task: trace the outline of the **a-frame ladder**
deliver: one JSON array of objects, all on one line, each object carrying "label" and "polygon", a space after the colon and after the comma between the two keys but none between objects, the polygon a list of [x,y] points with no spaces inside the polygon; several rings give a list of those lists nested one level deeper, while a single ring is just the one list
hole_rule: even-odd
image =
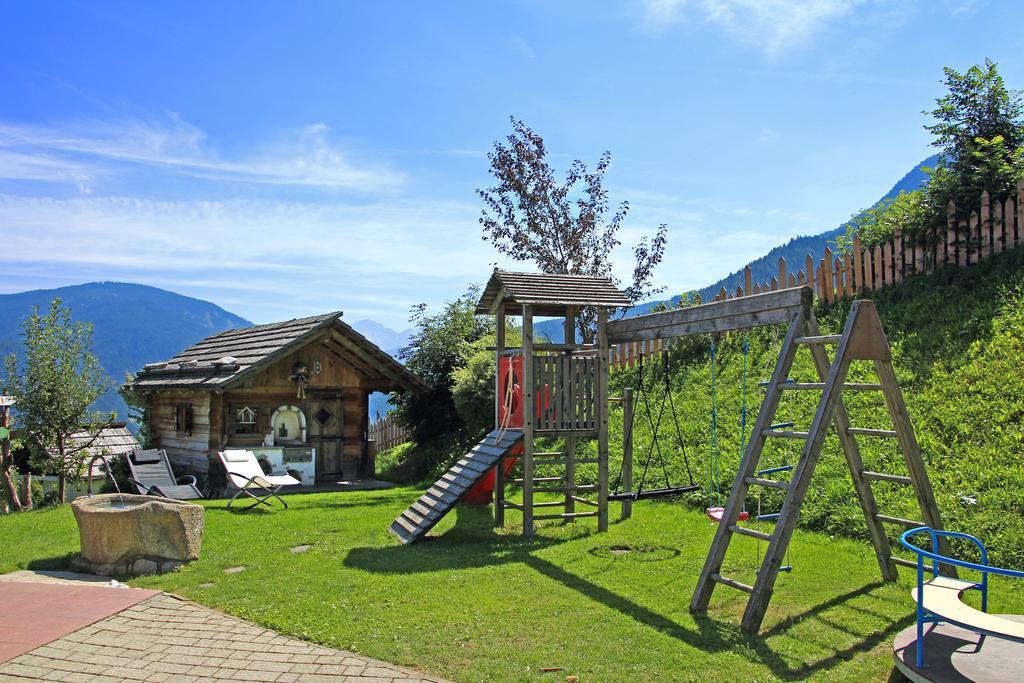
[{"label": "a-frame ladder", "polygon": [[[690,604],[691,612],[705,612],[717,583],[751,594],[741,622],[744,629],[755,633],[761,625],[830,425],[834,424],[848,464],[883,578],[888,581],[896,580],[896,564],[917,565],[893,556],[883,523],[941,529],[941,520],[912,426],[892,367],[890,348],[872,301],[854,301],[842,335],[821,336],[813,314],[797,313],[791,321],[754,428]],[[721,575],[721,568],[732,537],[736,533],[767,541],[767,549],[753,586]],[[749,486],[766,486],[787,491],[772,534],[741,526],[739,520]],[[821,399],[808,432],[771,428],[784,391],[792,390],[821,391]],[[892,421],[892,429],[852,427],[841,397],[844,391],[876,391],[882,393]],[[788,483],[756,476],[761,455],[767,438],[790,438],[805,441]],[[866,471],[857,444],[856,436],[897,439],[910,476]],[[921,522],[880,514],[870,485],[874,481],[884,481],[913,487],[921,513]],[[813,384],[786,381],[797,353],[800,348],[808,348],[821,381]],[[854,384],[845,382],[852,360],[872,360],[879,380],[877,384]],[[826,346],[838,345],[830,362]]]}]

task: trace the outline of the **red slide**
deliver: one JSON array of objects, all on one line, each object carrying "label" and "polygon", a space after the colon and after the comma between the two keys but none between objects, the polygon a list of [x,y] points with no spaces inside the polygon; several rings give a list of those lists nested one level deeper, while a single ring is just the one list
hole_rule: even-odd
[{"label": "red slide", "polygon": [[[464,503],[475,505],[489,505],[493,499],[493,493],[496,483],[496,467],[490,470],[487,474],[470,489],[463,499]],[[517,458],[508,456],[517,456],[523,453],[523,445],[520,440],[508,453],[504,460],[504,475],[507,477],[517,462]]]}]

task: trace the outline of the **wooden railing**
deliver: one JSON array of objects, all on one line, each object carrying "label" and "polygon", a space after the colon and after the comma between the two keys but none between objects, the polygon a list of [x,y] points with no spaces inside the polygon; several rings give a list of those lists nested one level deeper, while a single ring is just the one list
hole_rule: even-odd
[{"label": "wooden railing", "polygon": [[[805,285],[811,287],[819,300],[832,302],[853,298],[861,294],[897,284],[913,275],[931,272],[940,267],[970,267],[993,255],[1024,245],[1024,181],[1020,181],[1013,196],[992,199],[988,192],[982,194],[978,208],[965,215],[951,202],[947,208],[947,220],[944,228],[934,229],[913,238],[904,238],[899,232],[889,241],[870,247],[863,246],[859,235],[854,235],[849,251],[835,252],[827,246],[818,260],[809,255],[795,269],[781,257],[778,262],[778,271],[769,281],[754,283],[749,265],[744,270],[744,284],[732,293],[722,288],[713,300],[718,301]],[[611,346],[610,361],[612,369],[635,366],[641,356],[653,358],[674,341],[669,339],[615,345]]]},{"label": "wooden railing", "polygon": [[398,420],[393,414],[379,418],[373,423],[369,425],[368,436],[370,443],[371,453],[376,454],[391,449],[410,440],[409,433]]},{"label": "wooden railing", "polygon": [[541,431],[563,431],[584,430],[591,431],[595,429],[597,418],[595,406],[597,369],[598,360],[595,353],[585,355],[560,355],[538,356],[534,359],[535,390],[537,417],[536,430]]}]

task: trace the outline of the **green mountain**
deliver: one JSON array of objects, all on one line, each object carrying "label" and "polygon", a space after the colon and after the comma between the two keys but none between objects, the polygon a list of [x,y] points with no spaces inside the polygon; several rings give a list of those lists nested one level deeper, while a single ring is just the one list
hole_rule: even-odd
[{"label": "green mountain", "polygon": [[[22,349],[22,322],[36,305],[43,311],[56,296],[70,307],[74,320],[92,323],[94,330],[94,352],[107,373],[115,383],[121,384],[127,372],[139,371],[145,364],[169,358],[205,337],[222,330],[253,325],[249,321],[208,302],[148,286],[115,282],[99,282],[45,290],[36,290],[0,296],[0,354],[17,353]],[[110,390],[94,404],[98,410],[115,411],[121,416],[127,416],[127,407],[115,390]]]},{"label": "green mountain", "polygon": [[[794,237],[785,244],[776,247],[763,256],[749,263],[754,282],[767,282],[778,273],[778,258],[784,257],[792,272],[802,269],[806,257],[809,253],[816,260],[820,258],[825,247],[833,245],[836,238],[846,232],[849,223],[845,223],[835,228],[815,235]],[[922,168],[933,168],[938,160],[938,155],[933,155],[919,163],[897,182],[875,205],[892,199],[904,192],[910,192],[921,187],[929,177]],[[722,286],[731,293],[743,284],[743,267],[699,291],[702,299],[706,301],[718,294]]]}]

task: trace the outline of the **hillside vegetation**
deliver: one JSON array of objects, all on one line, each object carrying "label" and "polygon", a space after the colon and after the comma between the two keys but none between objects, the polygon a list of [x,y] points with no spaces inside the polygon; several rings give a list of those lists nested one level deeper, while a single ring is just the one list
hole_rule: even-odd
[{"label": "hillside vegetation", "polygon": [[[1024,250],[1016,250],[965,270],[948,270],[911,279],[898,286],[868,295],[875,301],[893,349],[895,365],[947,527],[975,534],[989,544],[994,562],[1020,566],[1024,561],[1024,340]],[[731,335],[719,342],[716,362],[719,447],[722,491],[728,493],[739,461],[744,338],[749,342],[748,436],[762,393],[756,382],[768,379],[778,353],[784,326]],[[706,506],[711,457],[709,337],[687,339],[671,350],[669,382],[694,480],[706,489],[685,498],[693,506]],[[867,539],[866,530],[835,433],[829,436],[802,512],[802,526],[823,532]],[[891,428],[881,395],[870,392],[844,395],[853,426]],[[901,474],[907,473],[895,440],[860,437],[862,453],[868,469]],[[909,488],[879,481],[873,486],[882,513],[913,519],[921,517]],[[668,460],[666,470],[674,485],[688,480],[668,406],[657,439]],[[786,392],[778,421],[794,421],[799,429],[809,427],[816,404],[816,392]],[[635,480],[639,480],[652,436],[643,403],[638,400],[635,433]],[[655,420],[665,395],[661,362],[647,363],[644,369],[651,413]],[[772,439],[762,458],[763,468],[796,462],[799,443]],[[819,305],[816,314],[824,333],[840,332],[851,303]],[[620,468],[622,428],[621,408],[612,406],[612,482]],[[611,395],[618,395],[625,386],[638,386],[639,368],[612,372]],[[808,353],[800,352],[792,376],[799,381],[817,381]],[[851,370],[850,381],[874,381],[873,370],[867,362],[855,362]],[[782,492],[770,492],[760,502],[764,513],[778,511]],[[647,476],[647,489],[662,484],[662,471],[655,456]],[[581,466],[579,477],[593,482],[597,471]],[[747,501],[748,510],[758,510],[755,491]]]}]

